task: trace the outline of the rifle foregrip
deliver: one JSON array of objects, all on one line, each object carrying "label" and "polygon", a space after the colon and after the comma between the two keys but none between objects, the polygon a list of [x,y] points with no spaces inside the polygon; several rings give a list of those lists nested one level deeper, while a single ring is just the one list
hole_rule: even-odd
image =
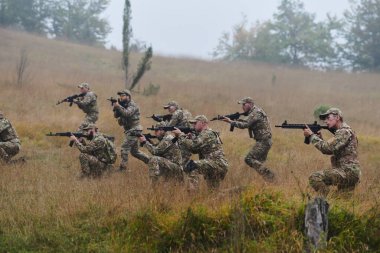
[{"label": "rifle foregrip", "polygon": [[235,126],[233,122],[232,122],[230,126],[230,130],[231,132],[234,131]]},{"label": "rifle foregrip", "polygon": [[74,141],[70,141],[69,144],[70,148],[71,147],[74,145]]},{"label": "rifle foregrip", "polygon": [[308,145],[309,143],[310,145],[310,135],[309,137],[305,137],[304,139],[304,143]]}]

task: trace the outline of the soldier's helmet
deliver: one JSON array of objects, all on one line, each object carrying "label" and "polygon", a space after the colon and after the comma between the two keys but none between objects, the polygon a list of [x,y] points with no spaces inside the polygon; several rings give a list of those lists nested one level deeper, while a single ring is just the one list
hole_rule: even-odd
[{"label": "soldier's helmet", "polygon": [[118,91],[117,94],[118,95],[124,95],[131,96],[131,92],[127,89],[123,89],[125,90]]},{"label": "soldier's helmet", "polygon": [[86,130],[93,129],[93,128],[98,129],[95,124],[91,123],[87,124],[85,124],[82,128],[82,130]]},{"label": "soldier's helmet", "polygon": [[205,122],[203,123],[208,123],[208,121],[209,121],[205,115],[198,115],[193,119],[189,120],[189,122],[193,124],[197,122],[198,121]]},{"label": "soldier's helmet", "polygon": [[242,104],[249,103],[253,104],[254,102],[254,100],[250,97],[247,97],[243,98],[238,101],[238,104]]},{"label": "soldier's helmet", "polygon": [[319,117],[321,120],[325,120],[328,116],[329,115],[331,114],[340,116],[340,118],[343,118],[343,115],[340,109],[332,107],[333,108],[328,109],[325,113],[320,114]]},{"label": "soldier's helmet", "polygon": [[87,83],[82,83],[78,85],[78,88],[85,88],[90,89],[90,85]]},{"label": "soldier's helmet", "polygon": [[175,101],[171,101],[169,102],[165,105],[163,107],[164,109],[168,109],[170,106],[174,106],[178,109],[179,108],[179,104]]}]

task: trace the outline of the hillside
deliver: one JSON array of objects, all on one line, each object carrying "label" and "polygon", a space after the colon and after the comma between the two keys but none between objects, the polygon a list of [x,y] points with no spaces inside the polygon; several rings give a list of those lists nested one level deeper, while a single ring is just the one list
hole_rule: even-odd
[{"label": "hillside", "polygon": [[[330,104],[342,109],[345,119],[358,134],[363,175],[352,199],[338,199],[333,193],[328,200],[332,206],[333,229],[329,252],[373,251],[380,245],[379,239],[380,163],[380,96],[380,75],[364,73],[356,74],[311,71],[252,63],[224,63],[154,56],[152,68],[141,81],[141,90],[151,82],[161,86],[159,95],[146,97],[137,92],[132,98],[140,105],[144,129],[154,123],[144,116],[166,113],[161,106],[173,98],[194,115],[203,114],[210,118],[219,114],[233,113],[242,110],[236,101],[243,96],[251,96],[269,115],[273,129],[274,141],[267,163],[278,175],[278,184],[268,186],[250,169],[244,164],[243,158],[253,142],[244,131],[229,132],[229,127],[223,122],[210,123],[212,128],[220,131],[230,168],[219,193],[210,193],[203,189],[197,196],[189,195],[183,187],[167,185],[154,192],[150,188],[146,165],[131,157],[131,171],[128,175],[115,173],[101,180],[77,180],[79,170],[78,151],[67,146],[67,139],[44,136],[48,132],[75,130],[85,116],[76,108],[64,104],[56,106],[58,100],[78,92],[76,85],[81,82],[88,82],[97,94],[100,107],[100,118],[98,125],[101,131],[115,136],[118,149],[124,133],[113,118],[108,98],[124,87],[120,52],[88,47],[0,29],[0,109],[12,121],[22,141],[22,154],[29,160],[25,166],[0,167],[0,249],[5,252],[32,251],[155,252],[176,251],[193,251],[300,252],[302,248],[302,230],[300,222],[304,202],[303,193],[311,193],[307,181],[311,172],[329,167],[329,158],[320,154],[315,148],[304,144],[302,131],[281,130],[273,127],[286,119],[291,123],[313,123],[313,109],[320,104]],[[15,87],[16,67],[22,49],[26,50],[29,62],[27,83],[22,87]],[[235,187],[249,187],[245,193],[227,194],[222,190]],[[136,66],[139,56],[133,54],[131,66]],[[362,232],[366,226],[369,233]],[[203,237],[199,242],[193,238]]]}]

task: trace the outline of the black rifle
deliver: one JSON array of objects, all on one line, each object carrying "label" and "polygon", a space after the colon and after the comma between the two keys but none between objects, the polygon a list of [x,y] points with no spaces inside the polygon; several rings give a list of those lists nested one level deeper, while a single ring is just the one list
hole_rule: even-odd
[{"label": "black rifle", "polygon": [[[221,120],[223,120],[223,118],[228,118],[234,121],[239,119],[241,115],[243,115],[247,116],[247,113],[243,112],[243,113],[236,112],[236,113],[225,115],[218,115],[218,116],[211,119],[210,121]],[[235,126],[232,124],[231,123],[230,130],[231,131],[233,131]]]},{"label": "black rifle", "polygon": [[[279,127],[287,129],[305,129],[306,127],[306,125],[310,128],[312,132],[316,134],[317,133],[322,129],[325,129],[329,131],[334,134],[336,130],[335,129],[331,129],[326,126],[322,126],[317,123],[317,121],[316,121],[312,124],[288,124],[286,119],[282,124],[283,125],[277,125],[274,127]],[[305,137],[304,142],[305,144],[309,144],[310,142],[310,137]]]},{"label": "black rifle", "polygon": [[172,114],[160,115],[153,114],[153,115],[146,118],[151,118],[156,121],[159,122],[166,121],[170,121],[172,117]]},{"label": "black rifle", "polygon": [[120,102],[118,99],[111,97],[108,99],[107,100],[111,102],[111,106],[113,106],[116,102]]},{"label": "black rifle", "polygon": [[[80,132],[59,132],[55,133],[49,132],[51,133],[46,134],[46,136],[53,136],[70,137],[72,135],[73,135],[77,138],[81,138],[83,137],[89,139],[90,137],[90,136],[84,133]],[[115,138],[116,137],[105,135],[103,135],[104,137],[113,142],[114,142]],[[70,141],[69,146],[72,147],[74,143],[73,141]]]},{"label": "black rifle", "polygon": [[[157,136],[153,135],[149,134],[151,133],[145,134],[144,134],[139,131],[134,131],[136,132],[131,132],[131,136],[141,137],[144,136],[147,141],[151,143],[152,143],[152,140],[150,139],[154,139],[158,138]],[[144,144],[142,141],[140,144],[141,148]]]},{"label": "black rifle", "polygon": [[176,129],[175,128],[179,129],[182,132],[186,134],[188,133],[192,133],[196,131],[195,130],[194,128],[184,127],[167,126],[162,126],[156,127],[152,126],[152,128],[148,128],[146,129],[155,131],[158,130],[162,130],[166,132],[168,131],[172,131]]},{"label": "black rifle", "polygon": [[76,99],[80,97],[82,97],[86,95],[85,93],[80,93],[82,94],[76,94],[68,97],[62,100],[58,101],[56,105],[58,105],[64,102],[68,102],[70,107],[71,105],[72,107],[72,105],[74,101],[74,99]]}]

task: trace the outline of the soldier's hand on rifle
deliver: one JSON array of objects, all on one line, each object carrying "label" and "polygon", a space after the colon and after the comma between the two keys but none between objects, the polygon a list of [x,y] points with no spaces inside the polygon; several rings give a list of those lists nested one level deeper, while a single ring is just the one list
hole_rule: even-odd
[{"label": "soldier's hand on rifle", "polygon": [[146,140],[145,136],[141,136],[139,137],[138,138],[139,142],[143,143],[147,141]]},{"label": "soldier's hand on rifle", "polygon": [[73,135],[70,136],[70,141],[79,142],[77,138]]},{"label": "soldier's hand on rifle", "polygon": [[182,131],[177,128],[173,128],[175,129],[171,132],[177,137],[182,134]]},{"label": "soldier's hand on rifle", "polygon": [[221,120],[225,122],[229,122],[228,123],[234,122],[229,118],[225,117],[224,116]]},{"label": "soldier's hand on rifle", "polygon": [[306,125],[305,126],[304,130],[303,128],[304,134],[305,137],[309,137],[313,134],[314,134],[312,130]]},{"label": "soldier's hand on rifle", "polygon": [[113,104],[113,108],[114,108],[120,107],[119,101],[118,101]]}]

